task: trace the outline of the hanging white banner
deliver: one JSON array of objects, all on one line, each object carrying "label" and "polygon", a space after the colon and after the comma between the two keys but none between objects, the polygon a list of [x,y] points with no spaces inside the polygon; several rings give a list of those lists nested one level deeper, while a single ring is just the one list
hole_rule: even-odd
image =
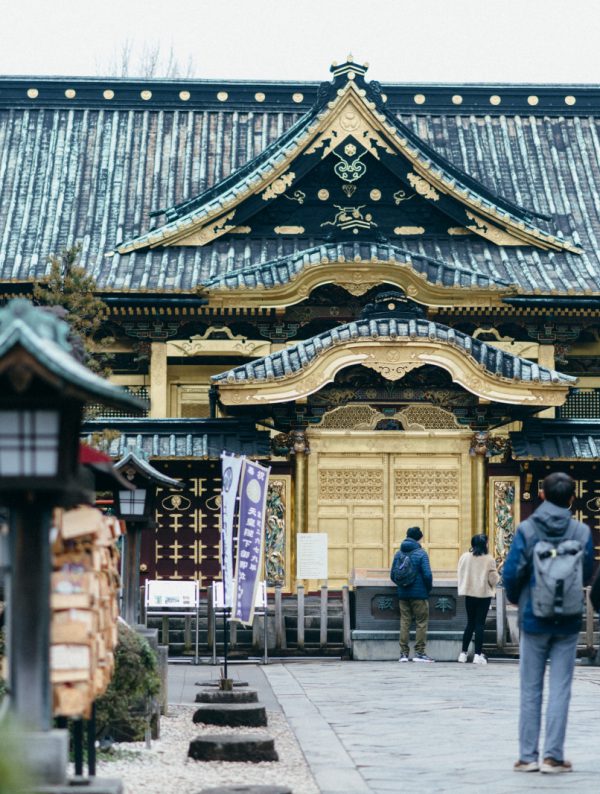
[{"label": "hanging white banner", "polygon": [[238,494],[242,465],[245,458],[236,456],[223,452],[221,456],[222,464],[221,522],[221,542],[222,556],[221,563],[225,607],[231,608],[233,603],[233,579],[234,567],[233,562],[234,530],[237,514],[236,503]]}]

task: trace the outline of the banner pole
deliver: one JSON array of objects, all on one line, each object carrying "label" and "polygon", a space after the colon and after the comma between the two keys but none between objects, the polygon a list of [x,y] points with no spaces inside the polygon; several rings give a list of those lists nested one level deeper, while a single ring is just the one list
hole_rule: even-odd
[{"label": "banner pole", "polygon": [[228,677],[228,622],[227,618],[228,608],[224,606],[223,615],[224,641],[224,678],[227,679]]}]

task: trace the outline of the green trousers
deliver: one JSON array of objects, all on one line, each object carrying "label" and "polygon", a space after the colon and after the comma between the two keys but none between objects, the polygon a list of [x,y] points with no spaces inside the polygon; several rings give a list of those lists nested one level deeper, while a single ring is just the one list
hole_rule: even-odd
[{"label": "green trousers", "polygon": [[421,654],[425,653],[427,635],[429,612],[429,601],[426,599],[399,599],[400,617],[400,648],[401,654],[409,655],[409,633],[411,624],[414,617],[416,625],[416,631],[415,652]]}]

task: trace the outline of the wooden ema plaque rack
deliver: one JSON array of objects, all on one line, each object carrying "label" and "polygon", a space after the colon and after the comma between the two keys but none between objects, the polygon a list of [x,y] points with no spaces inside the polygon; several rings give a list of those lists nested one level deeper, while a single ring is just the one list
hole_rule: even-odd
[{"label": "wooden ema plaque rack", "polygon": [[121,533],[120,523],[115,517],[102,514],[100,510],[89,506],[81,506],[68,511],[56,510],[54,515],[53,568],[51,580],[51,680],[53,687],[53,709],[56,716],[89,718],[93,702],[108,688],[114,667],[114,650],[117,644],[118,596],[120,583],[119,558],[116,542]]}]

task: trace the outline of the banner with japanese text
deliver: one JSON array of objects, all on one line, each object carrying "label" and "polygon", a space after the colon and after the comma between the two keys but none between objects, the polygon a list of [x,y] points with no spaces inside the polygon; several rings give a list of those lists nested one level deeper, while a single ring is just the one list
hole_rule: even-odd
[{"label": "banner with japanese text", "polygon": [[223,452],[221,456],[222,468],[221,517],[221,564],[223,585],[224,603],[225,607],[231,608],[233,603],[233,585],[234,563],[233,555],[234,547],[234,527],[236,515],[236,502],[238,495],[242,466],[245,459]]},{"label": "banner with japanese text", "polygon": [[265,511],[270,468],[246,460],[242,469],[240,493],[237,554],[232,615],[230,619],[239,621],[247,625],[251,624],[253,620],[257,586],[262,572],[262,559],[264,544]]}]

